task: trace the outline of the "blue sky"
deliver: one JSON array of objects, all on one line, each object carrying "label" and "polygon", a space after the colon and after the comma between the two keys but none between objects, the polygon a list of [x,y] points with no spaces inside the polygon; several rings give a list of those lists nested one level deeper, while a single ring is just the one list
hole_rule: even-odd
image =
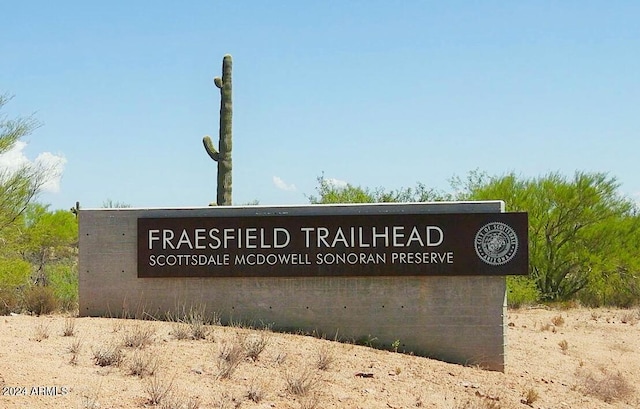
[{"label": "blue sky", "polygon": [[2,112],[9,116],[34,114],[44,125],[24,140],[20,154],[32,161],[45,153],[64,158],[61,183],[39,197],[54,208],[69,208],[78,200],[83,207],[100,207],[107,198],[139,207],[201,206],[215,200],[216,166],[202,148],[202,135],[218,135],[219,92],[212,79],[220,75],[223,54],[234,55],[233,194],[235,205],[257,200],[262,204],[304,204],[315,191],[318,175],[367,187],[392,189],[422,184],[448,190],[450,177],[478,169],[495,175],[513,171],[529,178],[556,170],[570,176],[577,170],[609,173],[621,182],[621,193],[636,197],[640,192],[639,162],[640,142],[640,2],[542,1],[212,1],[40,1],[0,2],[0,92],[16,95]]}]

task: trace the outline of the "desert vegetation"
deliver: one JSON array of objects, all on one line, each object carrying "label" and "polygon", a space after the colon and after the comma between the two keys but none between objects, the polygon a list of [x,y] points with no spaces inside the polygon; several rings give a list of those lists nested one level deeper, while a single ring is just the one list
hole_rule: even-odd
[{"label": "desert vegetation", "polygon": [[[64,336],[70,317],[59,314],[37,316],[22,314],[5,317],[0,321],[0,372],[5,386],[19,387],[46,384],[67,392],[50,396],[0,396],[0,406],[10,408],[28,407],[131,408],[157,407],[162,408],[402,408],[491,409],[567,407],[595,408],[636,408],[640,403],[637,369],[640,365],[638,323],[627,320],[630,310],[575,308],[564,310],[546,307],[509,310],[507,317],[507,360],[505,373],[487,371],[477,367],[451,364],[367,346],[323,339],[314,334],[273,333],[268,328],[206,324],[207,338],[177,338],[174,334],[174,322],[148,319],[118,318],[74,318],[74,334]],[[38,332],[45,332],[47,336],[34,336]]]},{"label": "desert vegetation", "polygon": [[507,211],[529,213],[529,276],[507,276],[509,306],[516,307],[527,305],[560,303],[567,305],[633,307],[640,303],[640,217],[636,201],[620,194],[616,178],[604,173],[578,171],[571,177],[552,172],[538,177],[523,177],[514,173],[492,176],[480,171],[472,171],[464,178],[454,176],[451,180],[451,192],[434,190],[419,182],[416,187],[391,190],[382,188],[372,189],[353,185],[339,186],[321,176],[318,180],[317,194],[309,197],[310,203],[357,203],[416,202],[450,200],[504,200]]},{"label": "desert vegetation", "polygon": [[[273,334],[266,328],[221,327],[219,317],[205,313],[204,307],[190,306],[176,315],[94,319],[76,318],[78,298],[78,208],[57,210],[38,202],[38,194],[48,177],[48,169],[28,166],[13,171],[0,170],[0,315],[4,315],[0,356],[0,384],[7,385],[36,385],[44,379],[61,379],[72,389],[64,393],[83,407],[235,408],[262,404],[304,408],[329,407],[422,407],[473,408],[546,407],[566,404],[570,407],[599,407],[603,403],[625,407],[638,407],[637,376],[628,366],[637,367],[637,325],[640,315],[640,217],[636,203],[620,194],[616,178],[602,173],[577,172],[571,177],[551,173],[530,179],[513,173],[497,176],[472,171],[466,178],[453,177],[450,192],[436,191],[423,184],[398,190],[372,189],[352,185],[336,186],[320,176],[316,195],[308,198],[313,203],[418,202],[440,200],[505,200],[507,211],[523,211],[529,214],[530,263],[528,276],[507,278],[511,320],[509,327],[511,373],[520,379],[398,354],[398,344],[390,351],[374,351],[375,333],[359,341],[361,346],[331,342],[297,334]],[[40,125],[33,117],[7,119],[0,114],[0,156]],[[123,400],[113,398],[127,388],[121,384],[135,385]],[[65,365],[63,378],[56,378],[50,371]],[[104,206],[125,207],[129,205],[109,200]],[[0,95],[0,111],[11,99]],[[3,396],[3,406],[20,404]],[[32,407],[48,407],[30,399]],[[27,367],[18,378],[14,369]],[[530,350],[536,345],[545,355]],[[624,308],[609,311],[600,307]],[[538,340],[532,345],[523,338]],[[536,370],[522,369],[529,364]]]},{"label": "desert vegetation", "polygon": [[[419,182],[416,187],[393,190],[333,184],[322,176],[318,178],[317,194],[308,198],[311,203],[419,202],[445,200],[505,200],[507,211],[527,212],[529,216],[529,245],[530,263],[528,276],[508,277],[508,303],[513,307],[543,303],[566,303],[570,305],[632,307],[640,303],[640,215],[635,202],[619,193],[619,185],[615,177],[602,173],[576,172],[571,178],[554,172],[530,179],[513,173],[495,176],[473,170],[464,178],[454,176],[451,180],[451,192],[439,191]],[[40,191],[51,175],[49,169],[30,164],[16,170],[0,170],[0,309],[0,316],[21,311],[37,315],[58,311],[75,311],[78,299],[78,244],[77,206],[69,210],[52,209],[36,200]],[[1,111],[12,99],[6,95],[0,95],[0,156],[41,125],[34,117],[5,118]],[[206,338],[198,311],[190,311],[191,315],[174,326],[176,337]],[[107,199],[103,205],[109,207],[130,207],[125,203]]]}]

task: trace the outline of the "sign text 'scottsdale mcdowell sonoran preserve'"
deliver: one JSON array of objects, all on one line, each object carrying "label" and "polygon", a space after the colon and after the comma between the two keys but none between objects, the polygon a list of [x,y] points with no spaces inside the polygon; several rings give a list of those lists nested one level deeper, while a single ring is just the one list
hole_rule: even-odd
[{"label": "sign text 'scottsdale mcdowell sonoran preserve'", "polygon": [[479,364],[490,369],[504,370],[505,341],[506,274],[528,274],[527,214],[523,213],[505,213],[502,201],[489,202],[263,207],[217,207],[174,209],[99,209],[80,210],[80,314],[87,315],[134,313],[142,309],[149,313],[160,314],[191,306],[201,305],[229,320],[273,323],[275,329],[300,329],[345,339],[376,337],[383,348],[399,340],[401,350],[454,362]]}]

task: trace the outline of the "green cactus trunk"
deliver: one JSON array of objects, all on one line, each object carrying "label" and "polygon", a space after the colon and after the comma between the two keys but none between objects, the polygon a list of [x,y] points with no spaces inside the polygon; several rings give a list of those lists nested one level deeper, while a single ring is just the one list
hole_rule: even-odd
[{"label": "green cactus trunk", "polygon": [[232,205],[232,114],[233,110],[232,101],[232,56],[227,54],[223,57],[222,74],[222,78],[218,77],[214,78],[214,83],[220,90],[221,95],[220,116],[219,139],[219,152],[215,149],[211,140],[207,135],[203,139],[205,149],[211,158],[218,163],[217,174],[217,205]]}]

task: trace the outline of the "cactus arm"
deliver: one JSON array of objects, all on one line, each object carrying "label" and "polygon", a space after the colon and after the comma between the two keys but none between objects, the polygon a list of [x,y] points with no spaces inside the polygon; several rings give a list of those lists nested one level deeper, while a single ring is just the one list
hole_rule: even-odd
[{"label": "cactus arm", "polygon": [[213,144],[210,137],[208,136],[204,136],[203,138],[203,142],[205,149],[208,154],[213,160],[217,162],[219,158],[219,154],[213,145]]}]

